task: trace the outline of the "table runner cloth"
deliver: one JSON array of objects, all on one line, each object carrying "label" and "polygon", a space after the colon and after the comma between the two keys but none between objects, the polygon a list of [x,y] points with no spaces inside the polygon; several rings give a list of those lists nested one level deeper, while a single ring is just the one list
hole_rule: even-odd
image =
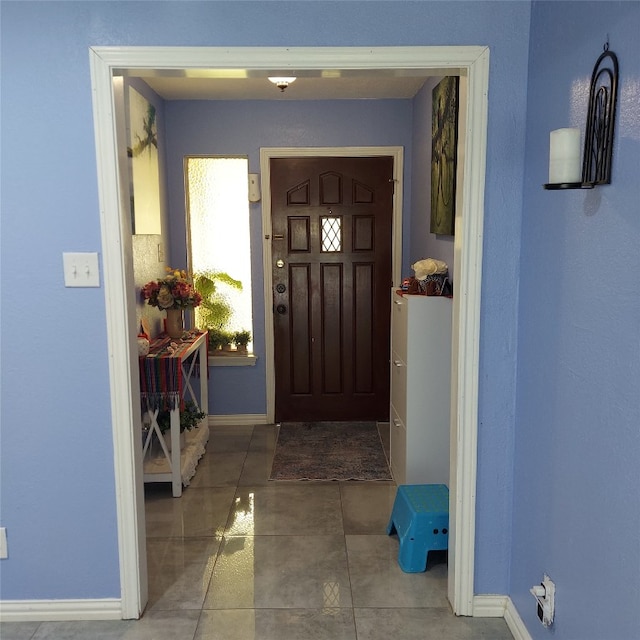
[{"label": "table runner cloth", "polygon": [[[140,387],[143,410],[172,410],[179,406],[182,411],[184,407],[182,361],[191,348],[193,344],[203,333],[195,331],[181,340],[170,338],[167,334],[162,334],[150,343],[149,355],[139,357]],[[199,375],[200,362],[194,368],[194,374]],[[190,355],[195,357],[197,350]]]}]

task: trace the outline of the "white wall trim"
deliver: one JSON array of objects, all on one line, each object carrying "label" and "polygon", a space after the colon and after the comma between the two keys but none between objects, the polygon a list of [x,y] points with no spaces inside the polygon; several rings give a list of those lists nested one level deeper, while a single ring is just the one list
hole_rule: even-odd
[{"label": "white wall trim", "polygon": [[112,77],[112,65],[90,49],[90,60],[93,94],[93,106],[101,229],[103,281],[105,297],[112,428],[114,447],[114,465],[122,618],[138,619],[147,601],[147,576],[141,446],[139,436],[134,443],[134,425],[140,425],[140,404],[133,398],[139,398],[139,380],[136,362],[135,338],[137,334],[135,305],[129,292],[133,291],[131,224],[127,206],[121,206],[119,176],[118,139],[114,83]]},{"label": "white wall trim", "polygon": [[480,322],[487,133],[489,70],[489,48],[484,48],[467,66],[467,94],[466,117],[464,134],[465,148],[463,163],[462,208],[462,226],[456,228],[455,242],[459,256],[455,269],[457,288],[454,297],[454,327],[458,327],[453,338],[455,359],[452,363],[452,387],[456,393],[452,400],[451,449],[455,456],[451,461],[450,492],[450,522],[448,595],[456,615],[472,615],[474,590],[478,408]]},{"label": "white wall trim", "polygon": [[473,599],[473,617],[495,617],[502,618],[504,615],[507,603],[508,597],[503,595],[476,595]]},{"label": "white wall trim", "polygon": [[144,46],[96,46],[89,48],[113,69],[137,68],[142,69],[226,68],[231,69],[297,69],[412,69],[457,70],[468,67],[488,49],[485,45],[473,46],[417,46],[363,47],[216,47]]},{"label": "white wall trim", "polygon": [[8,600],[0,601],[0,621],[5,622],[32,621],[57,621],[80,620],[119,620],[123,618],[121,599],[66,600],[60,600]]},{"label": "white wall trim", "polygon": [[249,354],[247,355],[236,355],[230,356],[208,355],[208,367],[221,367],[252,366],[256,366],[258,358],[253,354]]},{"label": "white wall trim", "polygon": [[489,67],[489,49],[483,46],[401,47],[226,47],[141,47],[116,46],[90,48],[101,228],[112,419],[122,605],[123,617],[138,617],[145,600],[144,517],[141,489],[141,463],[138,459],[133,427],[139,419],[132,404],[138,381],[135,369],[135,316],[131,317],[133,278],[130,266],[130,226],[120,200],[112,75],[117,69],[182,69],[186,68],[301,69],[444,69],[468,77],[468,110],[466,122],[466,151],[464,159],[463,224],[456,234],[456,242],[464,242],[460,265],[456,267],[458,289],[454,304],[459,306],[458,340],[460,347],[457,360],[457,410],[452,432],[458,443],[451,482],[449,597],[456,615],[471,615],[473,610],[477,434],[478,373],[486,150]]},{"label": "white wall trim", "polygon": [[504,617],[509,629],[513,636],[514,640],[532,640],[532,637],[526,627],[510,597],[507,599]]},{"label": "white wall trim", "polygon": [[209,427],[220,426],[239,426],[260,425],[269,424],[266,414],[232,414],[230,415],[208,415],[208,423]]},{"label": "white wall trim", "polygon": [[399,285],[401,276],[402,242],[403,175],[404,169],[404,148],[397,146],[389,147],[315,147],[293,148],[260,148],[260,155],[262,206],[264,295],[265,321],[265,354],[267,419],[272,423],[275,418],[275,357],[273,309],[273,286],[271,256],[271,203],[270,180],[270,159],[286,157],[357,157],[392,156],[394,161],[393,176],[396,185],[393,196],[392,231],[392,274],[393,282]]},{"label": "white wall trim", "polygon": [[533,640],[527,629],[510,597],[502,595],[476,595],[473,599],[473,617],[481,617],[504,618],[507,625],[515,640]]}]

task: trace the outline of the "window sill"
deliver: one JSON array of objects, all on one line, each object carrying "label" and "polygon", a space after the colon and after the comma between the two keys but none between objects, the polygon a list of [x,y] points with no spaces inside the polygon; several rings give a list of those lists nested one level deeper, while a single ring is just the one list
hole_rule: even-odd
[{"label": "window sill", "polygon": [[256,366],[257,357],[253,354],[239,354],[232,352],[228,352],[228,355],[209,355],[208,360],[208,365],[211,367],[234,366]]}]

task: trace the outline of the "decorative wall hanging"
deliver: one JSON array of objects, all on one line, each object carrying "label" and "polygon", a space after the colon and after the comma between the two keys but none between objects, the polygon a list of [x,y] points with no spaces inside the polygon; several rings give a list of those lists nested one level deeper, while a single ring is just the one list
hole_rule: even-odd
[{"label": "decorative wall hanging", "polygon": [[618,82],[618,57],[610,50],[608,41],[594,67],[591,78],[582,163],[580,170],[580,130],[575,128],[552,131],[550,138],[549,167],[549,183],[544,185],[545,189],[590,189],[597,185],[610,184]]},{"label": "decorative wall hanging", "polygon": [[431,171],[431,207],[430,230],[433,234],[454,235],[457,156],[458,112],[459,78],[455,76],[445,77],[432,91],[432,148]]},{"label": "decorative wall hanging", "polygon": [[155,107],[133,88],[129,86],[129,138],[128,155],[130,159],[131,179],[131,211],[134,234],[161,234],[160,189],[158,150],[158,139]]}]

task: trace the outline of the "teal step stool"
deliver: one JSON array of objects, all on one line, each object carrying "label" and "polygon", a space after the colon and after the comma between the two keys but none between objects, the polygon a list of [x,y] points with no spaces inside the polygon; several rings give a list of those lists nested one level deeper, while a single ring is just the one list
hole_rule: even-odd
[{"label": "teal step stool", "polygon": [[397,531],[400,544],[398,556],[398,562],[402,570],[409,573],[426,571],[428,551],[448,549],[449,507],[449,491],[445,484],[429,484],[427,485],[402,485],[398,487],[390,520],[387,529],[388,536]]}]

